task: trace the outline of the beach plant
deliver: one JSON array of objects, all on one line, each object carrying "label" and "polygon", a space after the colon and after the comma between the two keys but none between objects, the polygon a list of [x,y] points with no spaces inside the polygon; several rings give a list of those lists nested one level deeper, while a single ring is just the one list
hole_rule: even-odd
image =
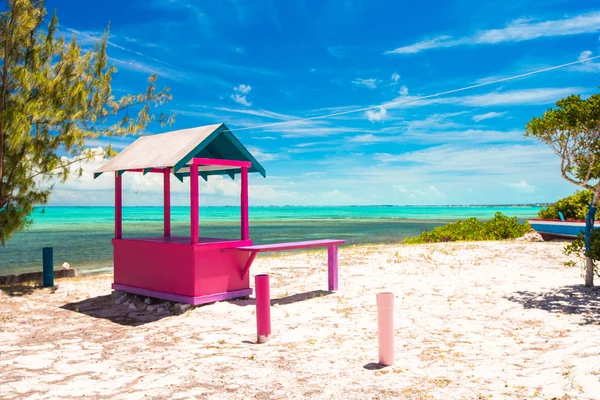
[{"label": "beach plant", "polygon": [[405,238],[403,243],[410,244],[463,241],[505,240],[503,239],[517,238],[522,236],[531,229],[527,222],[520,224],[515,217],[509,217],[497,211],[492,219],[485,221],[481,221],[476,218],[471,218],[464,220],[437,227],[430,231],[423,232],[419,235],[414,237]]},{"label": "beach plant", "polygon": [[565,219],[574,220],[583,220],[585,219],[594,194],[589,190],[579,190],[567,197],[560,199],[546,208],[541,209],[538,213],[538,218],[545,219],[560,219],[559,211]]},{"label": "beach plant", "polygon": [[526,137],[533,137],[548,145],[560,158],[560,172],[563,178],[569,182],[591,192],[592,198],[586,216],[586,225],[584,233],[585,254],[586,258],[585,285],[589,287],[593,286],[595,264],[590,252],[592,231],[596,211],[600,197],[600,94],[594,94],[584,100],[578,95],[572,95],[557,102],[555,107],[546,111],[541,118],[535,117],[526,125]]},{"label": "beach plant", "polygon": [[[593,266],[595,275],[600,277],[600,269],[597,262],[600,261],[600,229],[593,229],[590,236],[590,242],[589,249],[586,250],[585,235],[583,232],[579,234],[577,238],[565,246],[563,250],[564,254],[568,256],[573,256],[578,260],[582,260],[585,267],[588,256],[594,261]],[[574,266],[576,265],[572,260],[565,263],[566,266]]]},{"label": "beach plant", "polygon": [[5,244],[12,234],[32,222],[29,216],[34,206],[47,204],[54,181],[65,181],[71,173],[82,174],[82,162],[100,156],[110,156],[115,154],[110,145],[98,151],[86,150],[90,140],[144,133],[149,124],[171,125],[174,117],[153,110],[171,100],[168,87],[157,91],[155,75],[149,77],[148,87],[140,94],[127,94],[117,99],[112,93],[111,82],[116,68],[108,63],[107,51],[109,31],[91,47],[83,47],[74,33],[68,41],[61,33],[68,29],[59,25],[56,13],[48,19],[43,0],[7,0],[4,9],[0,14],[0,150],[0,243]]}]

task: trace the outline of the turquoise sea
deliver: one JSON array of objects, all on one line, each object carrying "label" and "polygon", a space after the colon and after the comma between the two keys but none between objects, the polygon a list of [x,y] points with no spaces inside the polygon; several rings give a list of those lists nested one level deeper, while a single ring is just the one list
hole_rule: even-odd
[{"label": "turquoise sea", "polygon": [[[350,244],[367,243],[399,243],[407,236],[416,235],[425,230],[460,219],[475,217],[483,219],[491,218],[498,211],[510,216],[515,216],[522,220],[536,216],[540,207],[527,206],[369,206],[312,207],[289,206],[285,207],[250,207],[250,235],[256,244],[325,238],[346,239]],[[110,207],[47,207],[44,211],[36,210],[32,216],[34,223],[25,230],[14,235],[0,251],[0,275],[41,270],[42,247],[53,247],[55,265],[58,269],[64,261],[83,273],[94,273],[112,271],[112,247],[114,208]],[[239,238],[239,207],[202,207],[200,211],[200,235],[204,237]],[[123,236],[162,235],[162,207],[123,207]],[[172,235],[189,235],[189,207],[172,207]]]}]

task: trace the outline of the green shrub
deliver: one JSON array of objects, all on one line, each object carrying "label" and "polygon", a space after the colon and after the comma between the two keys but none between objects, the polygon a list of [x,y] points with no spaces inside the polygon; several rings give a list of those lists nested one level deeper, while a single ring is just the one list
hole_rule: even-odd
[{"label": "green shrub", "polygon": [[[600,277],[600,269],[598,266],[598,261],[600,261],[600,229],[593,229],[590,238],[590,249],[589,253],[586,253],[585,248],[585,243],[584,234],[582,231],[575,240],[565,246],[563,250],[564,254],[568,256],[574,256],[582,263],[582,267],[585,271],[586,265],[585,257],[589,255],[593,261],[595,274]],[[565,263],[568,265],[575,265],[572,261]]]},{"label": "green shrub", "polygon": [[509,217],[499,212],[498,211],[492,219],[484,222],[480,221],[475,218],[471,218],[435,228],[431,231],[427,232],[423,232],[419,235],[414,237],[406,238],[403,242],[409,244],[442,242],[465,241],[500,240],[520,237],[530,230],[530,226],[527,222],[523,224],[519,224],[516,217]]},{"label": "green shrub", "polygon": [[558,212],[560,211],[563,215],[565,219],[585,220],[586,216],[592,197],[592,192],[588,190],[578,190],[572,195],[558,200],[558,201],[547,208],[543,209],[538,212],[538,218],[545,219],[560,219]]}]

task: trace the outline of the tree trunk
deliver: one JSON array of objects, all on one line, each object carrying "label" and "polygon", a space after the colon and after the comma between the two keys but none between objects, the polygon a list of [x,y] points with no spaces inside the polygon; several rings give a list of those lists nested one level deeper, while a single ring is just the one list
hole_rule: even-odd
[{"label": "tree trunk", "polygon": [[[585,242],[586,254],[589,254],[590,247],[591,241],[591,234],[594,227],[596,210],[598,205],[598,201],[600,196],[599,189],[600,191],[600,183],[594,192],[592,201],[588,210],[586,218],[585,237]],[[588,255],[586,255],[586,263],[585,286],[588,287],[592,287],[594,278],[594,266],[593,259]]]}]

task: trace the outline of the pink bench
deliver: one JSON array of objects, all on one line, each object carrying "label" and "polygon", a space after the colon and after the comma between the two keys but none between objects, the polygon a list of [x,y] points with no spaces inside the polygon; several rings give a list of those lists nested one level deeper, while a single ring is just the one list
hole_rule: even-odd
[{"label": "pink bench", "polygon": [[250,251],[251,253],[243,268],[240,273],[242,279],[248,272],[257,254],[263,252],[293,250],[299,249],[321,247],[328,246],[328,291],[338,291],[338,258],[337,253],[338,245],[344,244],[346,240],[315,240],[309,241],[282,243],[276,244],[256,245],[237,247],[236,250]]}]

